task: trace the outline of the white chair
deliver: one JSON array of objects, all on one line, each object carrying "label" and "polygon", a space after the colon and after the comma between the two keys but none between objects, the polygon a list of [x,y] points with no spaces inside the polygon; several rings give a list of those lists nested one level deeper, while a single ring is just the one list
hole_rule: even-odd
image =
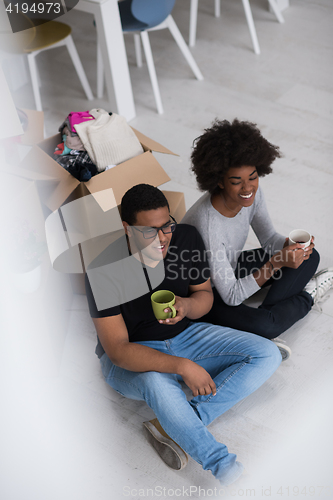
[{"label": "white chair", "polygon": [[[140,42],[140,36],[142,42],[157,108],[159,114],[163,114],[163,107],[158,84],[156,74],[151,48],[147,31],[159,30],[168,28],[192,70],[195,76],[199,80],[203,80],[203,76],[170,13],[176,0],[125,0],[119,3],[119,7],[123,31],[125,34],[130,32],[134,34],[136,57],[138,67],[142,67],[142,58]],[[101,52],[98,44],[97,55],[97,95],[100,99],[103,95],[104,73]]]},{"label": "white chair", "polygon": [[[260,49],[255,27],[254,25],[252,13],[250,6],[249,0],[242,0],[243,5],[254,50],[254,51],[258,56],[260,53]],[[190,11],[189,43],[189,46],[193,47],[195,45],[196,37],[197,20],[198,6],[198,0],[191,0]],[[278,6],[276,0],[268,0],[270,6],[276,17],[280,23],[284,23],[284,19]],[[215,0],[215,17],[220,17],[220,0]]]},{"label": "white chair", "polygon": [[31,79],[33,92],[37,110],[42,112],[42,106],[40,92],[40,81],[36,61],[36,56],[42,52],[65,45],[68,50],[82,86],[89,101],[94,98],[71,35],[71,27],[66,24],[56,21],[49,21],[35,26],[32,20],[22,13],[19,13],[26,28],[20,33],[10,34],[0,37],[0,48],[3,54],[26,54],[27,56]]},{"label": "white chair", "polygon": [[93,95],[88,81],[78,54],[71,35],[71,27],[66,24],[55,21],[50,21],[35,27],[36,31],[36,35],[30,45],[23,50],[27,54],[32,83],[33,91],[37,110],[42,112],[42,106],[39,88],[38,76],[36,62],[36,56],[42,52],[65,45],[67,48],[80,81],[88,100],[93,100]]}]

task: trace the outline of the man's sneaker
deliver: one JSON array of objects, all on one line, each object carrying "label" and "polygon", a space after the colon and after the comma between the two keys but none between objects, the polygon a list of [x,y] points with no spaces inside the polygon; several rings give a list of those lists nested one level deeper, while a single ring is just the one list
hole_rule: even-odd
[{"label": "man's sneaker", "polygon": [[290,348],[286,345],[284,340],[280,339],[272,339],[272,341],[276,344],[280,351],[282,358],[282,362],[287,360],[291,355],[292,352]]},{"label": "man's sneaker", "polygon": [[303,290],[310,294],[314,301],[314,305],[327,299],[330,296],[323,297],[333,286],[333,267],[330,267],[316,273],[312,279],[308,283]]},{"label": "man's sneaker", "polygon": [[157,418],[150,421],[143,422],[145,434],[149,442],[155,449],[165,463],[171,468],[177,470],[181,470],[187,465],[188,459],[187,455],[183,449],[168,436],[161,426]]}]

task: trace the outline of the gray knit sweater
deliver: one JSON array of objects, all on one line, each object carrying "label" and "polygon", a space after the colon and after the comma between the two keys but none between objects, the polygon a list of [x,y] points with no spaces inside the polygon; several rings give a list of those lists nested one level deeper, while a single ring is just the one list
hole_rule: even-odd
[{"label": "gray knit sweater", "polygon": [[275,231],[268,213],[263,193],[259,186],[253,205],[249,207],[243,207],[235,217],[229,218],[222,215],[211,205],[211,197],[209,193],[204,194],[187,212],[181,222],[195,226],[203,238],[207,251],[213,285],[214,285],[225,303],[232,306],[237,306],[260,289],[252,274],[237,280],[234,273],[238,258],[245,244],[248,234],[250,225],[251,225],[262,247],[267,253],[272,254],[283,247],[286,238]]}]

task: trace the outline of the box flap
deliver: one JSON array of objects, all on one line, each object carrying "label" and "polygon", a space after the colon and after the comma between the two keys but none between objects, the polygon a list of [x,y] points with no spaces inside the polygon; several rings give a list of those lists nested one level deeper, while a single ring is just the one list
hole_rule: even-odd
[{"label": "box flap", "polygon": [[170,210],[171,215],[176,219],[177,223],[180,223],[186,212],[185,201],[184,193],[180,192],[170,191],[163,190],[162,193],[163,192],[167,199],[169,204]]},{"label": "box flap", "polygon": [[21,177],[28,180],[35,181],[40,180],[44,181],[53,180],[54,182],[54,176],[51,177],[40,172],[39,173],[19,167],[15,166],[11,166],[11,169],[7,172],[11,175]]},{"label": "box flap", "polygon": [[157,152],[179,156],[157,142],[151,139],[143,134],[132,127],[131,126],[132,129],[135,133],[140,142],[145,148],[146,149]]},{"label": "box flap", "polygon": [[60,132],[56,134],[43,140],[39,143],[37,145],[39,148],[49,155],[53,155],[55,149],[58,144],[62,142],[62,138]]},{"label": "box flap", "polygon": [[115,200],[113,190],[110,194],[110,190],[111,189],[107,188],[102,191],[99,191],[95,193],[92,193],[92,195],[98,204],[101,209],[105,212],[109,211],[111,209],[116,207],[117,205]]},{"label": "box flap", "polygon": [[[19,167],[36,173],[37,178],[39,174],[46,175],[55,180],[60,181],[67,178],[72,177],[66,170],[55,162],[52,157],[48,154],[38,145],[34,145],[29,152],[22,161],[19,166]],[[54,138],[53,137],[53,141],[56,142]]]},{"label": "box flap", "polygon": [[[95,176],[85,183],[86,186],[90,193],[93,194],[108,188],[112,188],[117,205],[119,205],[123,196],[127,190],[137,184],[144,183],[150,184],[156,187],[169,181],[170,178],[155,158],[150,152],[147,152],[123,163],[112,169],[106,171]],[[113,199],[109,201],[113,204]]]},{"label": "box flap", "polygon": [[68,197],[80,183],[80,182],[56,162],[52,158],[48,153],[49,151],[53,152],[55,147],[59,140],[61,134],[58,134],[42,142],[43,147],[39,144],[32,147],[32,148],[18,167],[26,172],[26,177],[38,181],[53,180],[53,182],[58,184],[52,192],[43,201],[52,211],[56,210]]},{"label": "box flap", "polygon": [[69,178],[60,182],[52,192],[45,202],[48,207],[53,211],[57,210],[67,199],[80,184],[80,181],[79,181],[71,175],[69,173]]}]

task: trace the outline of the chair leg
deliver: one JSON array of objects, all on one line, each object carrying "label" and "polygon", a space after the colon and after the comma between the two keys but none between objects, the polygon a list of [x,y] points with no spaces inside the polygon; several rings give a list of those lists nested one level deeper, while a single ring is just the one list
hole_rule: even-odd
[{"label": "chair leg", "polygon": [[97,40],[97,98],[101,98],[103,97],[104,87],[104,71],[102,55],[100,46]]},{"label": "chair leg", "polygon": [[143,46],[147,63],[148,69],[155,98],[157,109],[159,114],[163,114],[164,112],[161,98],[158,83],[153,59],[148,34],[145,30],[140,33]]},{"label": "chair leg", "polygon": [[191,0],[190,9],[190,16],[189,37],[189,44],[190,48],[195,46],[196,38],[197,20],[198,8],[198,0]]},{"label": "chair leg", "polygon": [[42,111],[42,106],[39,88],[38,76],[35,58],[36,54],[32,53],[27,55],[28,59],[28,63],[30,72],[31,79],[33,92],[36,105],[36,110],[38,111]]},{"label": "chair leg", "polygon": [[86,95],[88,100],[93,100],[93,95],[88,81],[86,76],[81,62],[75,46],[71,35],[69,35],[65,41],[68,50],[74,66]]},{"label": "chair leg", "polygon": [[242,0],[243,5],[251,37],[254,49],[254,51],[258,56],[260,53],[260,49],[258,40],[253,20],[252,13],[249,2],[249,0]]},{"label": "chair leg", "polygon": [[283,23],[285,22],[280,10],[276,2],[276,0],[268,0],[269,3],[275,15],[279,22],[279,23]]},{"label": "chair leg", "polygon": [[142,53],[141,48],[140,35],[137,33],[134,34],[134,39],[135,51],[136,57],[137,67],[142,67]]},{"label": "chair leg", "polygon": [[215,0],[214,11],[216,19],[217,18],[221,17],[220,16],[220,0]]},{"label": "chair leg", "polygon": [[171,15],[169,15],[166,20],[166,24],[175,40],[178,46],[182,52],[193,72],[195,76],[198,80],[204,80],[203,76],[182,36],[178,28]]}]

